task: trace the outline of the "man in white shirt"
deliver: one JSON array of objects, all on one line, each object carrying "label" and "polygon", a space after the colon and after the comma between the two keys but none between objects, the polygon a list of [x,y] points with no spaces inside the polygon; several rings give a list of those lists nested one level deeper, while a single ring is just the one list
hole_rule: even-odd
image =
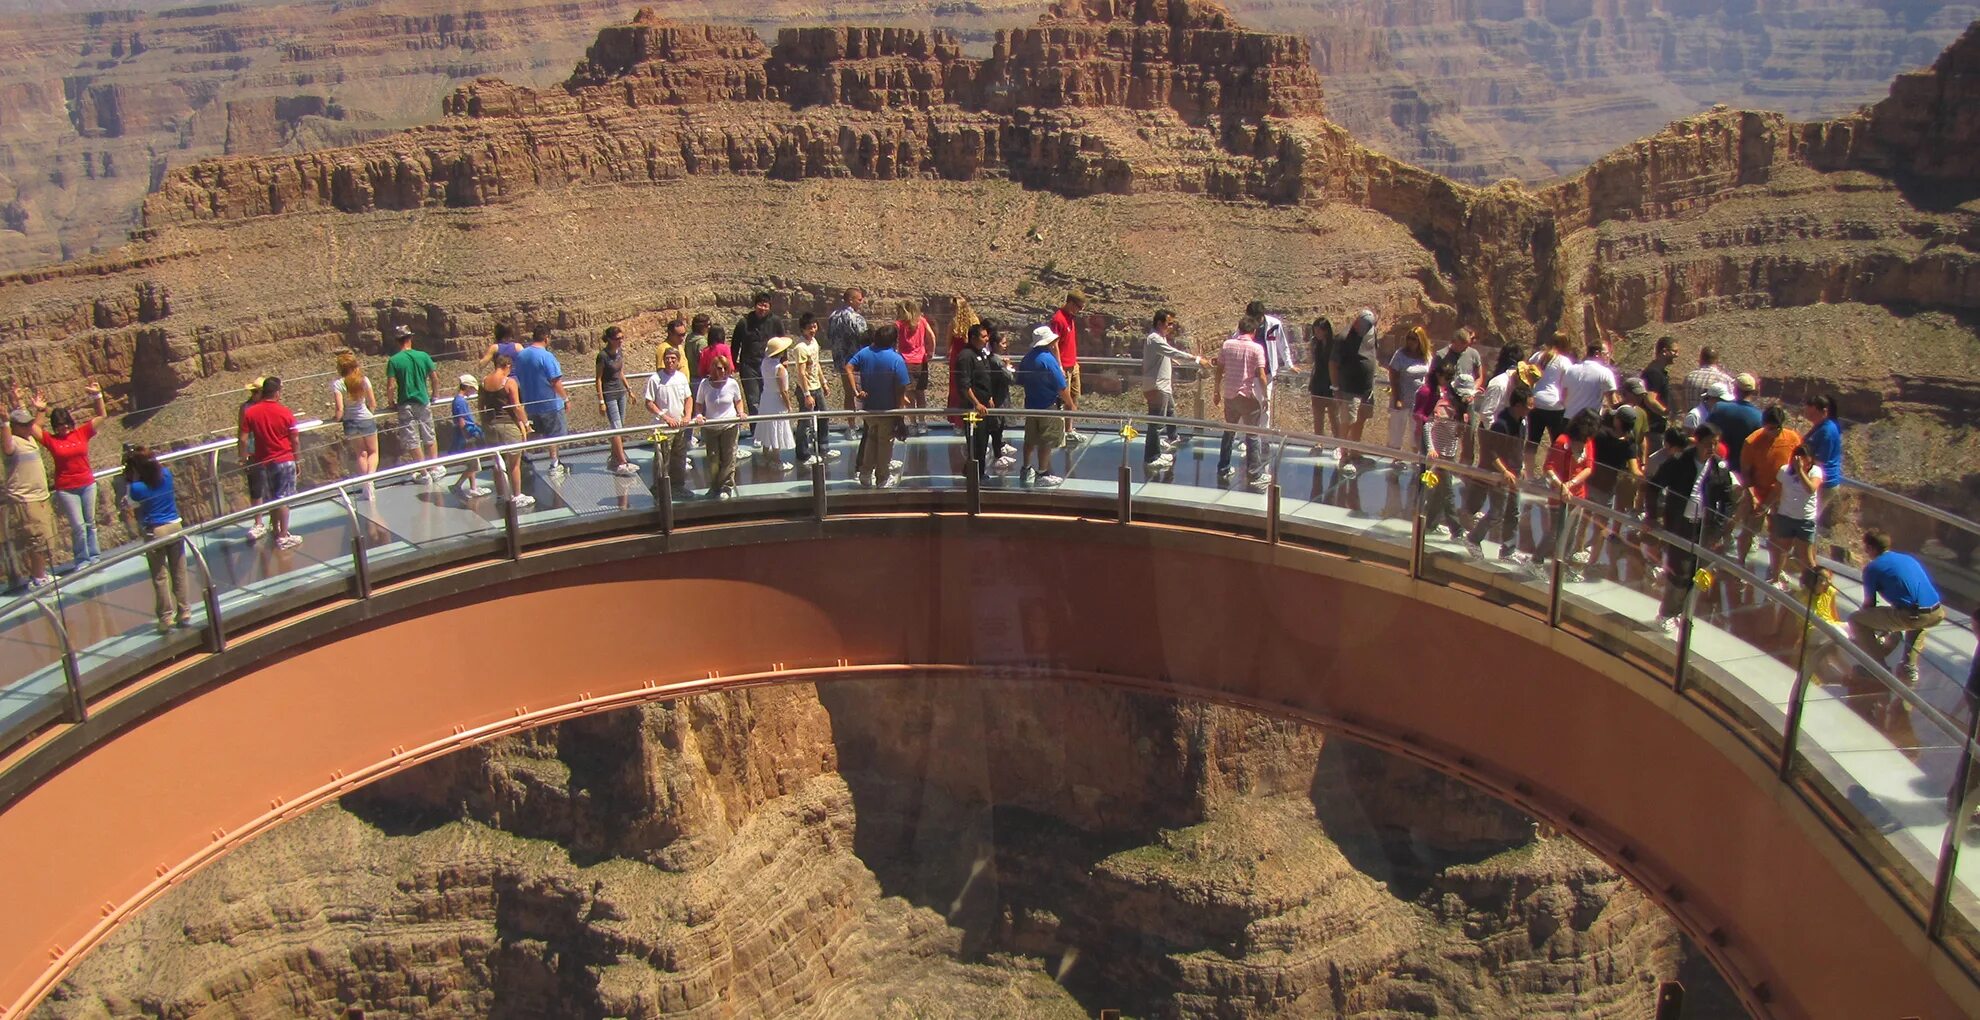
[{"label": "man in white shirt", "polygon": [[1616,375],[1608,363],[1608,348],[1602,340],[1589,343],[1585,359],[1565,369],[1562,379],[1562,394],[1563,412],[1570,422],[1579,414],[1588,410],[1603,411],[1611,402],[1610,395],[1616,393],[1619,387]]},{"label": "man in white shirt", "polygon": [[1265,425],[1269,426],[1271,422],[1273,388],[1278,374],[1296,366],[1296,358],[1284,323],[1279,317],[1267,314],[1262,301],[1253,301],[1247,306],[1246,314],[1261,323],[1255,337],[1264,348],[1268,382],[1263,416]]},{"label": "man in white shirt", "polygon": [[[1178,360],[1201,367],[1202,359],[1175,345],[1171,339],[1179,329],[1174,313],[1164,308],[1156,313],[1143,345],[1143,387],[1150,418],[1174,417],[1173,367]],[[1162,426],[1151,420],[1148,424],[1143,461],[1146,471],[1161,471],[1174,467],[1173,451],[1178,441],[1178,431],[1174,424]]]},{"label": "man in white shirt", "polygon": [[667,470],[672,494],[677,498],[688,494],[686,460],[689,447],[689,430],[684,427],[693,423],[693,401],[690,387],[682,367],[682,355],[679,347],[669,345],[663,348],[661,370],[649,378],[642,397],[657,423],[680,430],[662,435],[667,451]]}]

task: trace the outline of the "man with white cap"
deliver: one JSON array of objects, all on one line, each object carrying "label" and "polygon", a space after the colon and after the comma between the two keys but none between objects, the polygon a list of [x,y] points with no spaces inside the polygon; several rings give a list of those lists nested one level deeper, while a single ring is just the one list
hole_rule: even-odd
[{"label": "man with white cap", "polygon": [[1681,422],[1681,429],[1688,435],[1694,434],[1697,428],[1708,421],[1713,410],[1720,401],[1729,401],[1734,398],[1729,384],[1716,382],[1708,385],[1703,392],[1697,405],[1687,411]]},{"label": "man with white cap", "polygon": [[[1054,352],[1059,340],[1058,333],[1050,326],[1040,326],[1033,330],[1031,347],[1018,366],[1017,378],[1024,391],[1024,405],[1027,410],[1076,410],[1076,402],[1066,374]],[[1023,484],[1051,487],[1061,484],[1064,480],[1050,472],[1052,453],[1066,443],[1066,421],[1062,418],[1042,415],[1025,417]]]}]

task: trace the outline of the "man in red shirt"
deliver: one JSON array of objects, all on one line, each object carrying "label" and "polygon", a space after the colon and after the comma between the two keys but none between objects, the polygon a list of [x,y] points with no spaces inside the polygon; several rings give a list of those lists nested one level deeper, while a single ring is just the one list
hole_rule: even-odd
[{"label": "man in red shirt", "polygon": [[[295,435],[298,421],[290,410],[280,402],[281,379],[271,376],[264,381],[259,400],[241,411],[237,456],[250,472],[260,473],[260,498],[264,501],[276,501],[295,494],[297,481]],[[292,549],[302,544],[302,539],[289,531],[289,513],[285,505],[270,510],[278,549]]]},{"label": "man in red shirt", "polygon": [[[1077,318],[1083,310],[1086,299],[1082,291],[1074,290],[1068,294],[1062,306],[1051,319],[1050,327],[1058,339],[1055,351],[1068,380],[1068,391],[1077,397],[1082,392],[1080,367],[1078,361]],[[1068,426],[1066,438],[1067,445],[1076,445],[1083,441],[1075,429]]]}]

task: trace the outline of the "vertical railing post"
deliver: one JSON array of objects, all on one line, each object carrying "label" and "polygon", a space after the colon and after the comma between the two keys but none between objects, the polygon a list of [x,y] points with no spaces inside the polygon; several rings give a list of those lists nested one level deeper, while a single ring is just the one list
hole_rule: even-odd
[{"label": "vertical railing post", "polygon": [[1129,461],[1129,452],[1133,444],[1132,440],[1126,433],[1132,429],[1122,429],[1120,448],[1121,454],[1117,472],[1117,494],[1116,521],[1120,524],[1132,524],[1131,487],[1131,471]]},{"label": "vertical railing post", "polygon": [[1554,543],[1550,565],[1550,582],[1548,612],[1548,623],[1550,628],[1559,628],[1563,617],[1566,550],[1569,544],[1568,535],[1572,521],[1571,508],[1564,498],[1557,509],[1550,506],[1548,510],[1555,526]]},{"label": "vertical railing post", "polygon": [[210,484],[209,496],[213,516],[217,518],[225,515],[225,499],[221,481],[220,460],[221,447],[216,447],[207,454]]},{"label": "vertical railing post", "polygon": [[674,495],[675,480],[671,476],[672,444],[688,442],[688,434],[685,429],[678,429],[669,435],[656,426],[653,448],[654,454],[653,483],[652,490],[659,522],[659,531],[663,536],[670,535],[674,527],[675,512]]},{"label": "vertical railing post", "polygon": [[515,499],[518,494],[510,480],[504,449],[496,446],[495,450],[496,482],[497,495],[502,507],[505,550],[507,557],[512,560],[520,560],[522,553],[519,524],[519,515]]},{"label": "vertical railing post", "polygon": [[1795,679],[1783,732],[1783,740],[1777,773],[1782,782],[1789,781],[1792,771],[1792,764],[1796,754],[1800,727],[1805,705],[1806,693],[1812,681],[1810,646],[1812,638],[1814,614],[1811,606],[1803,604],[1801,633],[1798,646]]},{"label": "vertical railing post", "polygon": [[1690,647],[1695,620],[1698,589],[1696,578],[1699,566],[1695,545],[1693,554],[1690,558],[1693,577],[1688,579],[1686,591],[1681,601],[1681,610],[1676,648],[1676,656],[1672,679],[1673,691],[1683,693],[1687,687],[1690,664]]},{"label": "vertical railing post", "polygon": [[35,605],[47,618],[57,637],[61,650],[61,662],[65,683],[65,716],[68,722],[81,723],[87,719],[87,705],[83,695],[79,665],[69,634],[58,609],[51,609],[44,598],[37,597],[32,600]]},{"label": "vertical railing post", "polygon": [[1956,766],[1947,801],[1954,809],[1945,829],[1934,882],[1932,902],[1927,921],[1927,936],[1936,942],[1942,937],[1947,916],[1951,908],[1950,901],[1956,878],[1957,861],[1963,844],[1964,831],[1980,802],[1980,789],[1973,781],[1974,762],[1971,748],[1980,732],[1980,703],[1972,707],[1959,760]]},{"label": "vertical railing post", "polygon": [[824,521],[829,514],[827,479],[827,468],[824,460],[820,459],[818,463],[811,466],[811,494],[813,515],[816,520]]},{"label": "vertical railing post", "polygon": [[1421,579],[1427,529],[1426,524],[1428,485],[1431,477],[1427,459],[1415,463],[1418,470],[1412,503],[1412,535],[1409,559],[1409,572],[1412,579]]},{"label": "vertical railing post", "polygon": [[1276,477],[1268,484],[1266,510],[1266,542],[1275,546],[1280,540],[1281,486]]},{"label": "vertical railing post", "polygon": [[337,500],[344,506],[352,530],[351,543],[353,562],[353,596],[358,599],[367,599],[371,592],[367,555],[363,539],[362,522],[347,491],[340,485],[337,490]]},{"label": "vertical railing post", "polygon": [[199,566],[203,581],[202,599],[207,615],[207,628],[206,637],[207,651],[213,655],[226,651],[227,638],[216,584],[210,566],[195,536],[181,539],[184,545],[193,555]]},{"label": "vertical railing post", "polygon": [[980,471],[983,466],[975,460],[976,432],[983,427],[978,413],[964,414],[963,421],[966,509],[969,516],[981,515],[982,497]]}]

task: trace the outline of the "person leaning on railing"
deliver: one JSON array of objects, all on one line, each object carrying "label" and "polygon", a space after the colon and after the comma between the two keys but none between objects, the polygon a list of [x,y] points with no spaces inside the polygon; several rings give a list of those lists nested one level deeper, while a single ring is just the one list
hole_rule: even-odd
[{"label": "person leaning on railing", "polygon": [[9,429],[0,433],[0,455],[4,455],[6,468],[5,495],[12,531],[20,543],[29,590],[54,583],[50,569],[54,528],[48,475],[41,454],[41,444],[34,438],[41,433],[40,422],[48,409],[37,393],[31,407],[23,407],[19,386],[15,384],[10,391]]},{"label": "person leaning on railing", "polygon": [[1892,550],[1889,534],[1875,527],[1863,533],[1862,548],[1867,560],[1862,576],[1865,589],[1863,607],[1850,615],[1848,625],[1852,641],[1883,663],[1887,661],[1892,651],[1901,645],[1902,655],[1895,675],[1907,685],[1916,685],[1921,641],[1925,630],[1944,622],[1945,614],[1941,596],[1926,570],[1914,556]]},{"label": "person leaning on railing", "polygon": [[[183,523],[178,510],[172,472],[161,465],[149,449],[141,444],[126,444],[123,466],[128,485],[125,498],[136,519],[142,539],[147,542],[171,537],[183,531]],[[190,626],[191,619],[183,542],[173,542],[146,552],[151,581],[154,589],[156,628],[159,633],[168,633],[173,626]]]}]

